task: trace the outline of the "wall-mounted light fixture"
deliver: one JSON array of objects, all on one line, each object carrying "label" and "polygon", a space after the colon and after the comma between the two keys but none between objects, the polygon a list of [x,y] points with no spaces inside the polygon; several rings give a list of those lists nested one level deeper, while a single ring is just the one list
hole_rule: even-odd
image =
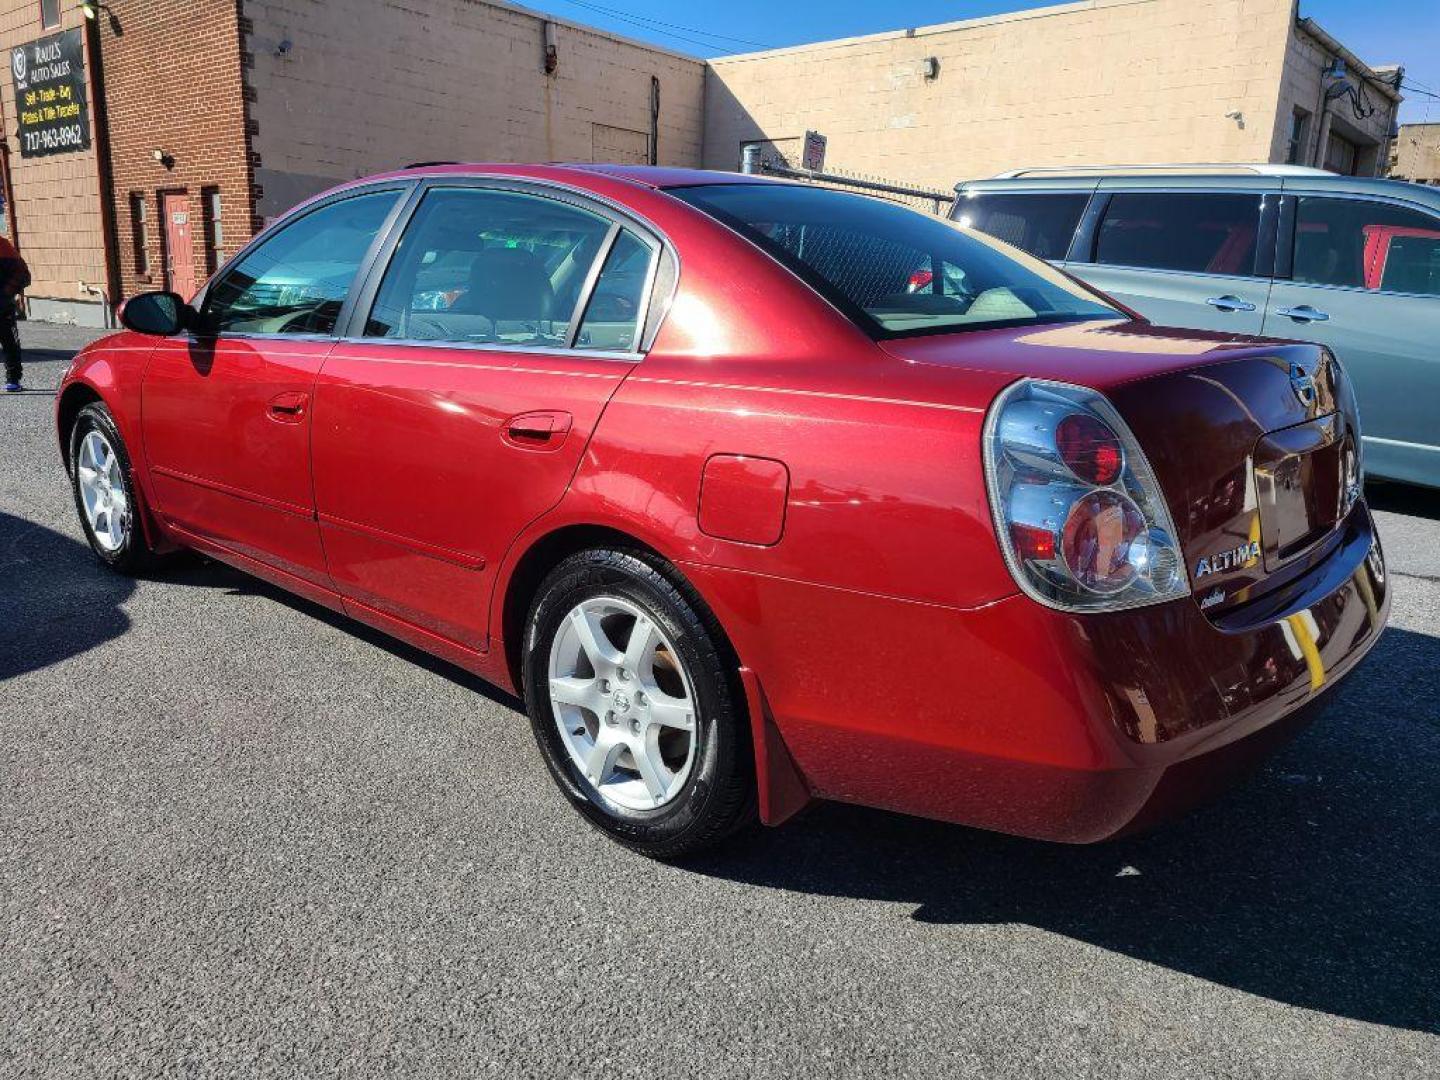
[{"label": "wall-mounted light fixture", "polygon": [[168,170],[173,169],[175,162],[175,157],[162,149],[158,148],[151,151],[152,159]]},{"label": "wall-mounted light fixture", "polygon": [[922,62],[921,69],[923,78],[927,81],[932,81],[938,78],[940,71],[940,63],[937,57],[931,56],[925,58]]},{"label": "wall-mounted light fixture", "polygon": [[118,36],[122,31],[120,21],[110,6],[102,0],[83,0],[80,6],[84,18],[93,22],[98,22],[101,11],[107,15],[112,32]]}]

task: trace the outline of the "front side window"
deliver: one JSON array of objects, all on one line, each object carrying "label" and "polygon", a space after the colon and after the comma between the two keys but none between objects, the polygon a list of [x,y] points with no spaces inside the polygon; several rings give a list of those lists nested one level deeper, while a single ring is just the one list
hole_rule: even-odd
[{"label": "front side window", "polygon": [[1124,317],[1120,312],[1049,265],[1006,246],[988,236],[882,200],[818,187],[782,184],[719,184],[667,189],[670,194],[693,205],[743,235],[794,272],[873,337],[882,338],[993,327]]},{"label": "front side window", "polygon": [[1017,194],[981,192],[957,199],[953,217],[961,227],[978,229],[1040,258],[1057,261],[1065,258],[1076,229],[1089,201],[1087,193],[1031,193]]},{"label": "front side window", "polygon": [[1426,295],[1440,295],[1440,218],[1415,210],[1370,200],[1303,196],[1298,199],[1292,278],[1298,283]]},{"label": "front side window", "polygon": [[60,23],[60,0],[40,0],[40,15],[42,28],[50,28],[56,26]]},{"label": "front side window", "polygon": [[1255,272],[1262,199],[1258,194],[1162,193],[1116,193],[1111,199],[1097,235],[1096,262],[1106,265],[1198,273],[1250,276]]},{"label": "front side window", "polygon": [[582,289],[609,232],[610,222],[598,214],[549,198],[514,191],[473,188],[441,188],[427,193],[402,237],[387,268],[367,323],[365,335],[405,340],[550,347],[564,346]]},{"label": "front side window", "polygon": [[239,260],[208,290],[201,319],[209,330],[220,333],[332,333],[350,287],[375,237],[402,193],[390,190],[354,196],[313,210],[285,226]]}]

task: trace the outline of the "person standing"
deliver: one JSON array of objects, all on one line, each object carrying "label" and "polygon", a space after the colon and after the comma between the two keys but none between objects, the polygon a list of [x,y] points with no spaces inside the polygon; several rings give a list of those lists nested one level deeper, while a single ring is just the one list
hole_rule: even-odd
[{"label": "person standing", "polygon": [[5,392],[20,392],[23,371],[21,347],[18,332],[18,296],[32,281],[27,265],[9,238],[0,236],[0,350],[3,350],[5,365]]}]

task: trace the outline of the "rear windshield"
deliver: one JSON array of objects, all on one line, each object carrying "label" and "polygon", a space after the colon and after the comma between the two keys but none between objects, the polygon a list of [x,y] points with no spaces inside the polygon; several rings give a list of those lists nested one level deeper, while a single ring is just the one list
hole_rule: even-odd
[{"label": "rear windshield", "polygon": [[873,337],[888,338],[972,329],[1125,317],[1121,313],[1049,265],[981,233],[879,199],[816,187],[779,184],[720,184],[669,189],[671,194],[702,210],[754,242],[801,277]]}]

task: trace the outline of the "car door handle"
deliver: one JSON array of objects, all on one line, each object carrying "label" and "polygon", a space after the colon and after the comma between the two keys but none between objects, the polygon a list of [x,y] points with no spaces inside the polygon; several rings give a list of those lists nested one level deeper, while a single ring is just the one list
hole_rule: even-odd
[{"label": "car door handle", "polygon": [[528,449],[557,449],[563,442],[572,425],[572,416],[566,411],[536,411],[511,417],[504,425],[504,440],[517,447]]},{"label": "car door handle", "polygon": [[1316,309],[1308,305],[1300,305],[1295,307],[1289,307],[1276,309],[1275,314],[1279,316],[1286,317],[1302,322],[1319,322],[1328,321],[1330,317],[1327,313]]},{"label": "car door handle", "polygon": [[308,401],[308,394],[303,392],[286,392],[275,396],[268,402],[268,412],[271,418],[279,422],[292,423],[298,422],[303,418]]},{"label": "car door handle", "polygon": [[1256,305],[1233,295],[1228,294],[1221,296],[1207,298],[1205,302],[1209,305],[1225,312],[1252,312],[1256,310]]}]

